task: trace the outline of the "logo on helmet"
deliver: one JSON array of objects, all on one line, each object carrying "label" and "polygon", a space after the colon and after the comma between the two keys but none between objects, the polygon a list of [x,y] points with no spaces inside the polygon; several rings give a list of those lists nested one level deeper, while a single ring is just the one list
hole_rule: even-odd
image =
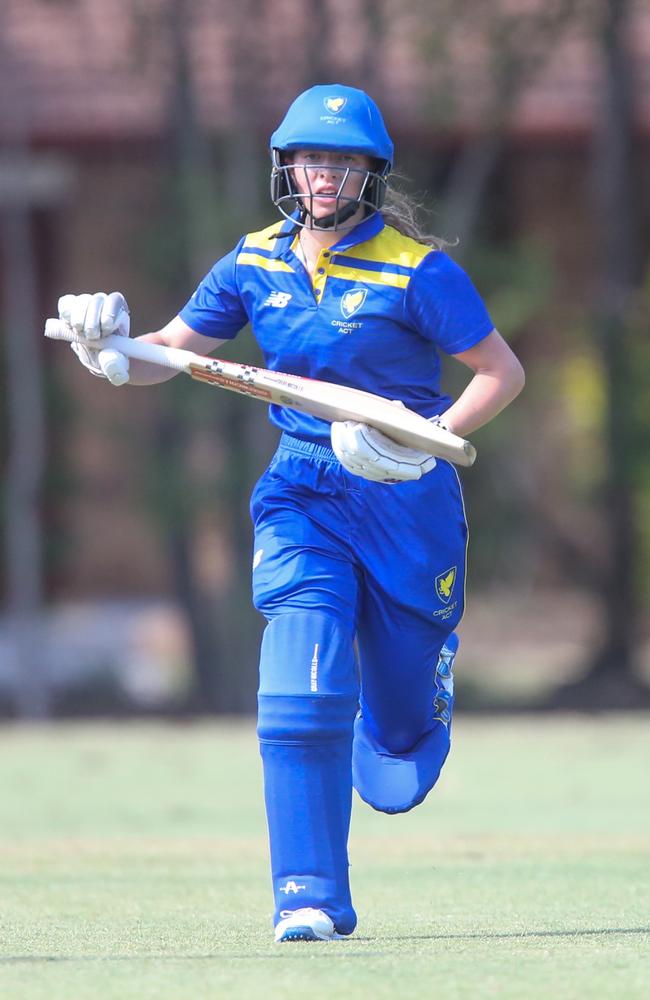
[{"label": "logo on helmet", "polygon": [[324,105],[326,109],[333,114],[336,114],[341,111],[347,102],[347,98],[337,97],[328,97],[324,99]]},{"label": "logo on helmet", "polygon": [[367,296],[367,289],[357,287],[345,292],[341,300],[341,312],[344,318],[348,319],[360,310]]}]

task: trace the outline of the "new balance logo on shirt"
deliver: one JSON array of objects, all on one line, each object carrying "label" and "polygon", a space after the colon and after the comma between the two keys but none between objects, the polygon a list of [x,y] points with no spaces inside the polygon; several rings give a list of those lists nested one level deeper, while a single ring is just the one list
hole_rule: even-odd
[{"label": "new balance logo on shirt", "polygon": [[276,291],[272,291],[264,301],[263,304],[277,308],[285,308],[292,297],[291,293]]}]

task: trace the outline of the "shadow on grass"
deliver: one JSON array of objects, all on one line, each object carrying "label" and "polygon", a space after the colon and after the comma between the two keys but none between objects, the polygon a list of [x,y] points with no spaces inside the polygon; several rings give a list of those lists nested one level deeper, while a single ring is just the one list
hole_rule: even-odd
[{"label": "shadow on grass", "polygon": [[[271,953],[233,953],[221,952],[210,954],[145,954],[123,955],[59,955],[0,956],[0,966],[13,964],[28,963],[119,962],[144,961],[169,962],[182,961],[224,961],[281,959],[290,955],[299,955],[305,946],[304,950],[308,952],[315,946],[320,947],[324,946],[334,948],[335,952],[341,945],[345,945],[346,941],[340,939],[336,941],[295,942],[299,947],[282,947]],[[367,951],[361,952],[348,952],[347,957],[363,958],[384,955],[382,951]],[[375,944],[380,943],[380,939],[350,937],[349,943],[373,942]],[[328,958],[333,954],[328,952]]]},{"label": "shadow on grass", "polygon": [[610,935],[641,935],[650,933],[650,927],[641,927],[637,928],[606,928],[586,929],[534,931],[512,932],[490,932],[438,934],[408,935],[381,938],[386,941],[411,940],[463,940],[480,939],[493,940],[508,939],[580,937]]},{"label": "shadow on grass", "polygon": [[[309,951],[315,945],[339,946],[347,940],[351,943],[376,943],[394,941],[440,940],[469,940],[478,939],[501,940],[537,938],[565,938],[611,935],[641,935],[650,933],[650,926],[636,928],[608,928],[512,932],[505,932],[433,934],[390,936],[383,936],[375,938],[351,936],[343,941],[331,942],[295,942],[302,945],[309,944]],[[195,954],[85,955],[48,955],[0,956],[0,964],[45,962],[50,963],[67,962],[120,961],[187,961],[242,960],[280,958],[289,954],[299,954],[302,949],[285,947],[272,954],[264,953],[227,954],[223,952],[211,954]],[[374,952],[365,951],[348,953],[348,957],[366,957]],[[373,954],[384,954],[382,951]]]}]

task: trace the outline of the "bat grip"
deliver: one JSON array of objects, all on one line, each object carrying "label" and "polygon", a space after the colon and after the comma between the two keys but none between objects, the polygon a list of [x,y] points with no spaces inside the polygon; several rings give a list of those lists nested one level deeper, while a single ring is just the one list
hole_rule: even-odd
[{"label": "bat grip", "polygon": [[78,336],[68,324],[58,319],[46,319],[45,336],[50,339],[83,343],[88,349],[101,351],[105,349],[112,349],[128,357],[180,371],[188,371],[190,364],[205,364],[206,359],[191,352],[116,335],[111,335],[95,340],[91,340]]}]

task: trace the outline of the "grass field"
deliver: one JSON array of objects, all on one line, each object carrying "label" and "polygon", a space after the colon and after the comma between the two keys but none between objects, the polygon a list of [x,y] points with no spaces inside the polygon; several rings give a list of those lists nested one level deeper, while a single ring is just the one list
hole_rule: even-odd
[{"label": "grass field", "polygon": [[351,848],[352,880],[360,926],[353,938],[342,942],[277,946],[272,943],[265,832],[257,751],[251,724],[57,726],[0,729],[0,996],[9,1000],[120,1000],[283,997],[336,998],[576,998],[630,1000],[648,996],[650,979],[650,719],[642,715],[596,718],[458,720],[453,751],[439,786],[424,805],[405,817],[384,817],[355,802]]}]

